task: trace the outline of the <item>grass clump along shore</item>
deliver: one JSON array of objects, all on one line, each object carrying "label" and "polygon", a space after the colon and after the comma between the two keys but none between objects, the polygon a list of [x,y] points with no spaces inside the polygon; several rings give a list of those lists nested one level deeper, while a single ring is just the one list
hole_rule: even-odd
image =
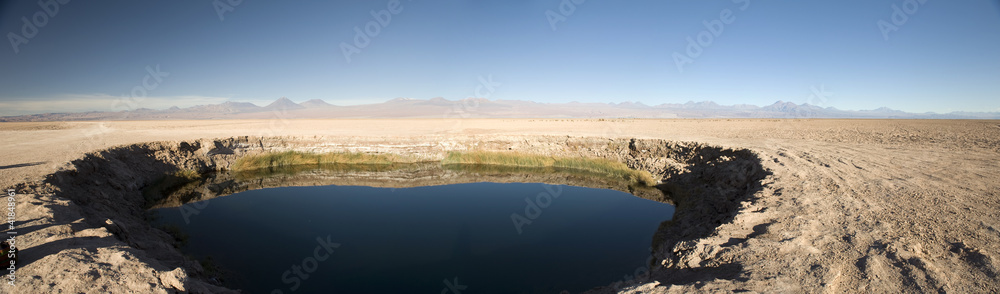
[{"label": "grass clump along shore", "polygon": [[400,156],[384,154],[371,154],[347,152],[327,153],[319,154],[294,151],[285,151],[287,152],[268,153],[243,157],[237,160],[232,166],[232,170],[239,171],[293,166],[300,165],[339,164],[355,164],[388,165],[396,163],[413,162]]},{"label": "grass clump along shore", "polygon": [[[486,165],[541,168],[559,168],[579,170],[599,174],[649,186],[657,184],[655,178],[649,172],[630,169],[624,163],[598,158],[570,157],[560,157],[508,152],[494,152],[475,151],[471,152],[450,152],[440,163],[444,165],[466,164],[473,165]],[[231,169],[235,171],[248,171],[265,169],[284,168],[302,165],[319,165],[338,164],[361,165],[388,165],[408,163],[414,163],[414,160],[391,154],[374,154],[343,152],[318,154],[293,151],[251,155],[238,159],[233,165]]]},{"label": "grass clump along shore", "polygon": [[597,173],[612,177],[620,178],[649,186],[657,184],[657,182],[649,172],[631,169],[623,163],[600,158],[568,157],[557,157],[531,154],[475,151],[473,152],[451,152],[442,160],[442,164],[466,164],[532,167],[549,167],[573,169]]}]

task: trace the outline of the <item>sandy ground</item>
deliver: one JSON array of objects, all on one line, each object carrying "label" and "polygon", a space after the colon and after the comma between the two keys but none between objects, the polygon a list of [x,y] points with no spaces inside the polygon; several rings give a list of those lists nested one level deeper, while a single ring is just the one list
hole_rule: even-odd
[{"label": "sandy ground", "polygon": [[[756,152],[771,173],[764,186],[731,222],[721,225],[712,236],[680,245],[674,250],[689,252],[677,267],[714,273],[685,279],[656,277],[635,289],[647,292],[726,291],[746,290],[762,292],[1000,292],[1000,166],[1000,121],[908,120],[668,120],[494,119],[454,120],[417,119],[411,120],[287,120],[0,123],[0,187],[41,179],[88,152],[119,145],[153,141],[169,141],[240,136],[334,136],[380,138],[418,137],[427,140],[455,135],[472,136],[566,135],[573,136],[655,138],[678,141],[695,141],[726,147],[745,148]],[[18,222],[29,222],[53,211],[24,209],[18,213]],[[169,284],[184,277],[161,275],[156,283]],[[113,265],[128,264],[128,256],[110,256]],[[4,287],[0,290],[34,294],[35,290]],[[65,275],[57,267],[40,274]],[[20,207],[31,207],[27,200],[19,200]],[[59,278],[76,279],[71,274]]]}]

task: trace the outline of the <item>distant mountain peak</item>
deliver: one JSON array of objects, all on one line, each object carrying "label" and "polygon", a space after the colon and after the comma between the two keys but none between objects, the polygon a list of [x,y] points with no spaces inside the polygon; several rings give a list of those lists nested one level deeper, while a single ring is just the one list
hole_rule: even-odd
[{"label": "distant mountain peak", "polygon": [[722,107],[719,105],[712,101],[701,101],[699,102],[689,101],[685,103],[680,106],[686,109],[712,109]]},{"label": "distant mountain peak", "polygon": [[246,102],[225,101],[225,102],[218,104],[201,105],[185,108],[178,109],[172,111],[179,112],[189,112],[212,113],[222,113],[227,114],[252,112],[259,111],[260,107],[252,103]]},{"label": "distant mountain peak", "polygon": [[255,104],[248,102],[227,101],[217,105],[232,106],[256,106]]},{"label": "distant mountain peak", "polygon": [[798,109],[799,105],[792,102],[787,102],[780,100],[778,100],[778,101],[770,105],[761,108],[766,110],[785,111],[793,110]]},{"label": "distant mountain peak", "polygon": [[397,97],[399,98],[395,98],[388,101],[385,102],[387,103],[396,103],[401,102],[416,101],[417,99],[401,97]]},{"label": "distant mountain peak", "polygon": [[286,97],[282,96],[270,104],[272,105],[279,104],[295,104],[295,103]]},{"label": "distant mountain peak", "polygon": [[299,104],[300,105],[307,108],[316,108],[329,107],[333,107],[334,105],[328,103],[321,99],[312,99],[307,101],[306,101]]},{"label": "distant mountain peak", "polygon": [[485,103],[494,102],[486,98],[482,98],[470,97],[468,98],[467,98],[459,100],[459,102],[472,102]]},{"label": "distant mountain peak", "polygon": [[614,103],[610,103],[610,105],[623,108],[649,108],[651,107],[641,102],[635,101],[636,102],[630,101],[624,101],[626,102]]},{"label": "distant mountain peak", "polygon": [[285,97],[282,97],[268,105],[263,108],[270,109],[284,109],[282,110],[297,109],[304,108],[303,106],[296,103]]},{"label": "distant mountain peak", "polygon": [[904,113],[903,111],[897,110],[891,108],[885,107],[880,107],[873,110],[868,110],[871,112],[891,113]]}]

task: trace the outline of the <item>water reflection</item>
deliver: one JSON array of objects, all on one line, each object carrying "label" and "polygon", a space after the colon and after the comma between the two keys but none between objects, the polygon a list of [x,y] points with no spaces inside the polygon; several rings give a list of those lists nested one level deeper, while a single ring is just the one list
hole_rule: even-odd
[{"label": "water reflection", "polygon": [[[316,293],[405,293],[414,292],[453,293],[555,293],[565,290],[576,292],[611,283],[647,264],[653,232],[673,215],[673,206],[663,203],[667,198],[656,189],[635,187],[621,181],[571,170],[514,168],[490,166],[442,166],[438,164],[413,164],[409,165],[357,166],[335,165],[285,168],[266,171],[215,174],[162,191],[147,191],[149,197],[156,197],[155,225],[175,228],[185,241],[180,250],[199,259],[210,257],[229,285],[253,293]],[[519,215],[531,223],[518,225],[512,216]]]},{"label": "water reflection", "polygon": [[296,186],[347,185],[377,187],[400,188],[480,182],[511,183],[526,182],[556,184],[623,191],[645,199],[674,204],[668,195],[656,188],[640,185],[623,180],[585,171],[547,167],[541,168],[462,164],[442,165],[438,163],[414,163],[409,164],[360,165],[346,164],[303,165],[238,172],[226,171],[207,174],[201,178],[184,184],[167,187],[153,185],[145,190],[149,208],[175,207],[185,203],[201,201],[249,190],[277,187]]}]

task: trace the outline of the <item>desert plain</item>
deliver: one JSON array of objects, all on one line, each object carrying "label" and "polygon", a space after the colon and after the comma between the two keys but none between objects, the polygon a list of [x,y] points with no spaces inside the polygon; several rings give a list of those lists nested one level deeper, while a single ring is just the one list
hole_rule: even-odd
[{"label": "desert plain", "polygon": [[[1000,120],[699,119],[328,119],[324,120],[191,120],[0,123],[0,187],[15,190],[17,246],[21,255],[13,287],[5,278],[0,293],[135,293],[226,292],[186,266],[142,235],[126,220],[103,219],[115,209],[94,206],[110,196],[101,190],[73,190],[51,185],[56,173],[95,185],[110,185],[99,178],[109,171],[87,170],[78,160],[101,150],[155,142],[173,146],[181,142],[209,142],[218,139],[245,137],[349,143],[359,152],[405,152],[414,146],[443,146],[454,149],[480,144],[525,151],[536,149],[557,152],[561,141],[651,139],[751,152],[761,170],[742,196],[734,199],[735,213],[701,235],[663,245],[659,256],[671,257],[654,263],[652,274],[613,285],[595,285],[594,292],[680,293],[685,292],[881,293],[919,292],[1000,293]],[[116,182],[116,190],[136,190],[125,182]],[[208,159],[216,148],[202,146],[199,150],[211,150],[198,156]]]}]

